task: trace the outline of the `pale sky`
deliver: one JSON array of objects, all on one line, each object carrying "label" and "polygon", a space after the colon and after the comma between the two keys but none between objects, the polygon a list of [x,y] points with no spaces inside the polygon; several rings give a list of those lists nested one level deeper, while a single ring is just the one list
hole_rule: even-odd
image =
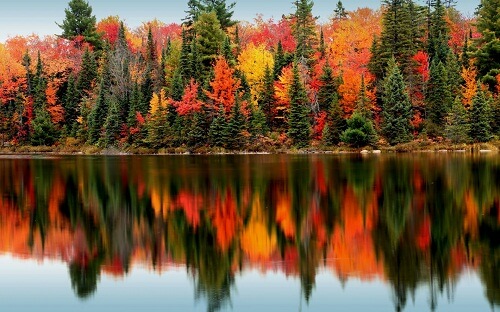
[{"label": "pale sky", "polygon": [[[33,33],[40,35],[60,34],[61,30],[55,23],[61,23],[64,18],[64,10],[70,0],[50,0],[46,1],[36,0],[0,0],[1,4],[0,17],[0,42],[4,42],[9,37],[16,35],[27,35]],[[145,22],[156,18],[166,23],[180,22],[185,14],[187,0],[174,0],[170,1],[152,0],[129,1],[123,0],[88,0],[98,21],[110,15],[118,15],[129,27],[134,28]],[[258,13],[267,18],[273,17],[279,19],[282,15],[293,12],[293,0],[236,0],[234,18],[238,20],[252,21]],[[338,0],[315,0],[314,5],[314,14],[322,20],[326,20],[331,16]],[[349,11],[361,7],[380,8],[381,0],[342,0],[344,5]],[[457,9],[467,16],[471,16],[481,0],[458,0]],[[425,0],[416,0],[423,4]]]}]

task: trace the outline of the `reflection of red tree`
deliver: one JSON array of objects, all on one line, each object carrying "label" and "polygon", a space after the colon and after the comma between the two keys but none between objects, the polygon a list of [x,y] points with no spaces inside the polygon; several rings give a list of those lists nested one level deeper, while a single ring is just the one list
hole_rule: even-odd
[{"label": "reflection of red tree", "polygon": [[226,251],[232,242],[241,223],[241,219],[236,210],[236,203],[231,190],[228,188],[224,197],[219,194],[217,194],[214,207],[212,211],[212,223],[215,229],[216,233],[217,242],[222,251]]},{"label": "reflection of red tree", "polygon": [[177,209],[178,208],[183,210],[185,214],[187,220],[190,225],[195,228],[199,226],[200,222],[200,211],[202,207],[203,203],[203,197],[200,195],[194,194],[188,191],[181,191],[174,202],[177,203],[173,206]]}]

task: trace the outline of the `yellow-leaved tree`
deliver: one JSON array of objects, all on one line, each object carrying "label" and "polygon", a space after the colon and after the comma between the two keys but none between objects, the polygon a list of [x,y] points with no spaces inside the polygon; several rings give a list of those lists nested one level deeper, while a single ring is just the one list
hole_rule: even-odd
[{"label": "yellow-leaved tree", "polygon": [[256,46],[251,42],[241,53],[238,57],[238,63],[239,61],[238,69],[244,73],[251,90],[251,99],[253,104],[256,104],[259,95],[262,91],[264,86],[264,78],[266,67],[273,68],[274,64],[274,59],[272,53],[268,51],[263,44]]}]

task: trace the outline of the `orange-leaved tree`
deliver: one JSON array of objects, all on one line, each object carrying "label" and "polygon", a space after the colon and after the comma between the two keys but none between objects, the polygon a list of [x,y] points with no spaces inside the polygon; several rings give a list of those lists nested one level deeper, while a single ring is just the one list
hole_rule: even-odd
[{"label": "orange-leaved tree", "polygon": [[220,55],[216,60],[214,67],[214,77],[210,84],[212,91],[206,91],[206,95],[213,101],[213,108],[218,109],[221,104],[224,108],[226,114],[229,114],[235,103],[235,99],[236,93],[240,86],[240,80],[234,77],[234,69],[231,68],[225,58]]}]

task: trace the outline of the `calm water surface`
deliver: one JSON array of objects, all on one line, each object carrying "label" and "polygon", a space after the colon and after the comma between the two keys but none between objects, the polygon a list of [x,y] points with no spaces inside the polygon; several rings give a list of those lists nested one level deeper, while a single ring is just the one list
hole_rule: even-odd
[{"label": "calm water surface", "polygon": [[227,311],[344,311],[485,311],[497,308],[500,300],[500,157],[422,154],[372,157],[323,155],[319,156],[254,155],[250,156],[8,157],[0,157],[0,311]]}]

